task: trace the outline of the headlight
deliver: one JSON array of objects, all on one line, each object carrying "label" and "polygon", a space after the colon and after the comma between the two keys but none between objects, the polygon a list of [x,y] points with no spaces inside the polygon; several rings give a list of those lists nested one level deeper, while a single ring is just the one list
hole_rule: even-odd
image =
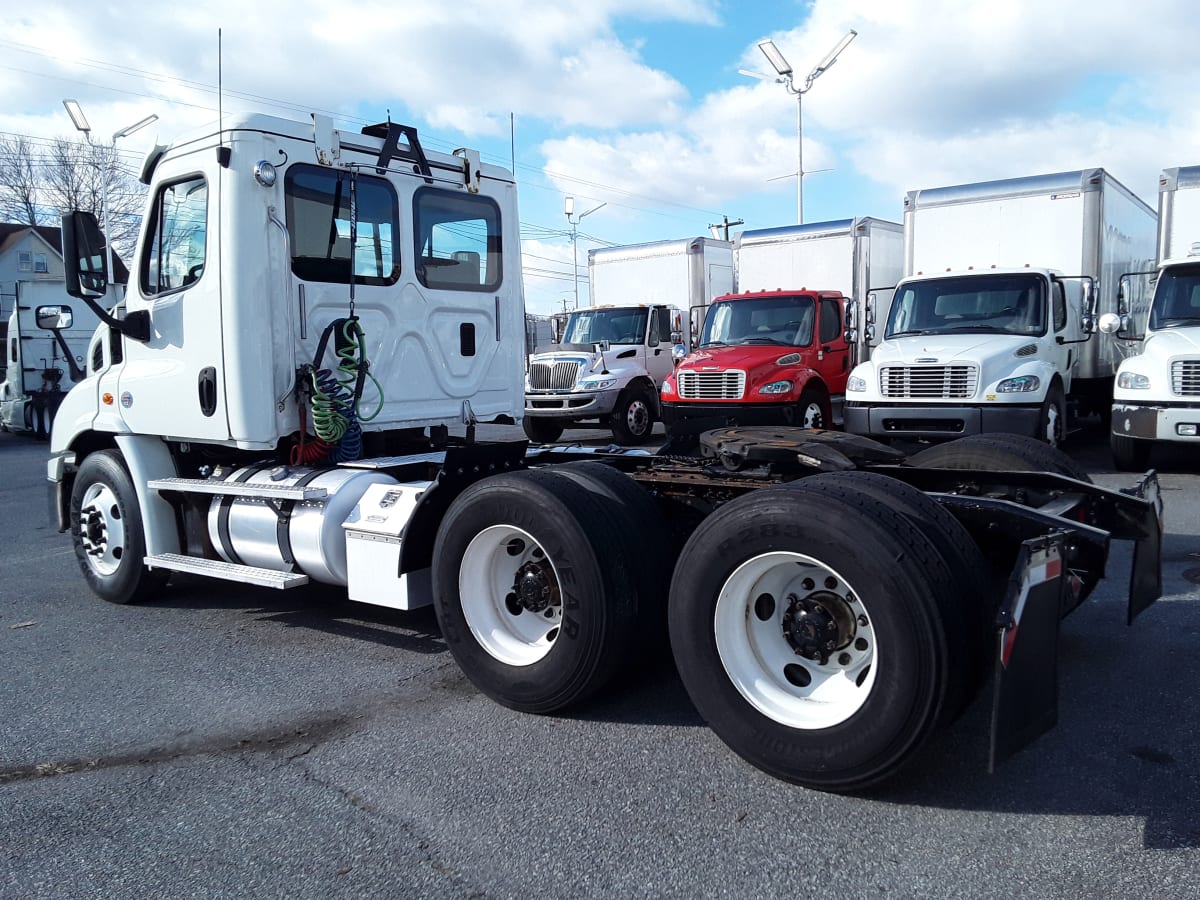
[{"label": "headlight", "polygon": [[1131,372],[1121,372],[1118,377],[1117,382],[1119,388],[1129,390],[1143,390],[1150,389],[1151,385],[1151,381],[1148,376]]},{"label": "headlight", "polygon": [[616,383],[615,379],[583,379],[578,382],[578,386],[580,390],[600,390],[611,387]]},{"label": "headlight", "polygon": [[1029,375],[1025,375],[1003,380],[999,382],[996,389],[998,393],[1010,393],[1033,392],[1038,390],[1040,386],[1040,380],[1037,376]]},{"label": "headlight", "polygon": [[865,392],[867,389],[866,379],[858,376],[849,376],[846,387],[847,392]]},{"label": "headlight", "polygon": [[670,395],[674,393],[674,386],[669,381],[665,380],[660,387],[660,395],[665,396]]},{"label": "headlight", "polygon": [[757,393],[771,395],[784,394],[791,392],[793,386],[791,381],[781,380],[769,383],[759,388]]}]

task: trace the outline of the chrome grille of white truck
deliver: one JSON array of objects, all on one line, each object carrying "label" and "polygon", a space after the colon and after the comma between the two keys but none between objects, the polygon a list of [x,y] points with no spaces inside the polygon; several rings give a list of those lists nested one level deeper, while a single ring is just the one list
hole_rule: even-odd
[{"label": "chrome grille of white truck", "polygon": [[949,366],[885,366],[880,369],[880,391],[883,397],[891,399],[972,399],[977,391],[978,369],[972,365],[953,365]]},{"label": "chrome grille of white truck", "polygon": [[1172,379],[1172,392],[1177,395],[1186,396],[1195,396],[1200,395],[1200,360],[1177,360],[1172,363],[1171,373]]},{"label": "chrome grille of white truck", "polygon": [[741,370],[727,370],[723,372],[708,372],[680,371],[677,376],[677,384],[680,398],[686,400],[741,400],[745,389],[746,373]]},{"label": "chrome grille of white truck", "polygon": [[530,385],[532,390],[571,390],[575,386],[582,364],[576,361],[556,361],[554,362],[532,362],[530,366]]}]

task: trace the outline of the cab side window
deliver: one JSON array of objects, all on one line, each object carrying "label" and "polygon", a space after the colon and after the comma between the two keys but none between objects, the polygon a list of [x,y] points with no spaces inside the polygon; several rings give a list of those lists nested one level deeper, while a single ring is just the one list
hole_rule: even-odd
[{"label": "cab side window", "polygon": [[421,188],[414,195],[416,275],[423,286],[434,289],[477,291],[489,291],[499,288],[503,277],[500,209],[492,199],[433,188]]},{"label": "cab side window", "polygon": [[1053,327],[1055,332],[1059,332],[1065,328],[1067,323],[1067,309],[1064,289],[1061,282],[1055,282],[1053,286],[1052,299],[1052,305]]},{"label": "cab side window", "polygon": [[207,185],[203,177],[194,176],[161,186],[151,210],[152,224],[147,238],[148,244],[139,275],[141,290],[147,296],[169,293],[186,287],[199,280],[204,270],[206,253]]},{"label": "cab side window", "polygon": [[832,298],[821,298],[819,339],[822,344],[827,344],[837,340],[842,333],[841,314],[841,304],[839,300]]}]

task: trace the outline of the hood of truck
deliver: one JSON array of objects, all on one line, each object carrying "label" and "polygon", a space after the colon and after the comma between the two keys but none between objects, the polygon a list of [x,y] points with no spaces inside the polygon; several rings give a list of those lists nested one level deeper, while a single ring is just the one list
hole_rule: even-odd
[{"label": "hood of truck", "polygon": [[[988,333],[982,334],[914,335],[883,341],[872,353],[872,360],[880,365],[948,365],[958,363],[973,363],[981,365],[994,359],[1009,358],[1019,349],[1027,345],[1040,346],[1039,342],[1045,339],[1031,336]],[[1031,353],[1029,358],[1036,358],[1038,353]]]},{"label": "hood of truck", "polygon": [[1200,356],[1200,327],[1182,327],[1164,329],[1148,334],[1143,347],[1143,354],[1164,358],[1182,356]]},{"label": "hood of truck", "polygon": [[[720,372],[733,369],[746,372],[747,390],[765,381],[778,379],[782,374],[797,368],[810,366],[813,347],[803,348],[774,345],[725,345],[694,351],[682,360],[675,371]],[[798,361],[781,367],[777,362],[780,358],[791,355],[799,356]]]},{"label": "hood of truck", "polygon": [[[623,345],[613,344],[605,353],[594,352],[592,345],[561,344],[546,352],[536,352],[529,357],[530,366],[553,366],[557,363],[571,363],[579,366],[578,376],[576,380],[608,374],[619,380],[630,377],[644,370],[644,363],[638,351],[640,345]],[[527,390],[533,388],[527,379]]]}]

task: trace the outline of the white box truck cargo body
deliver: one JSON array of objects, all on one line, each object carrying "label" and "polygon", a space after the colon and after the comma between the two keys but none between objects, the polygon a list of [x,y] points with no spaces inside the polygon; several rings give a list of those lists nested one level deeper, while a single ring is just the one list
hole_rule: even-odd
[{"label": "white box truck cargo body", "polygon": [[624,303],[663,304],[686,308],[708,305],[713,297],[734,291],[733,243],[710,238],[696,237],[590,250],[588,256],[588,271],[591,306]]},{"label": "white box truck cargo body", "polygon": [[1125,343],[1094,332],[1094,316],[1116,309],[1120,274],[1148,268],[1154,252],[1156,213],[1101,168],[909,192],[905,202],[905,278],[897,288],[882,341],[869,362],[854,370],[847,391],[847,428],[855,433],[886,437],[940,439],[980,432],[1002,431],[1032,434],[1055,443],[1064,433],[1067,413],[1108,412],[1115,369],[1127,351]]},{"label": "white box truck cargo body", "polygon": [[[856,217],[819,223],[742,231],[734,240],[736,290],[740,293],[775,290],[835,290],[867,309],[868,321],[885,321],[894,288],[904,273],[903,225],[871,217]],[[865,329],[853,328],[858,323],[852,320],[854,360],[866,360],[877,340],[869,340]]]},{"label": "white box truck cargo body", "polygon": [[1123,470],[1146,464],[1155,443],[1197,443],[1200,439],[1200,189],[1200,166],[1166,168],[1160,178],[1157,277],[1148,312],[1140,305],[1134,289],[1142,284],[1141,278],[1126,279],[1122,308],[1117,315],[1104,316],[1100,328],[1128,341],[1139,352],[1120,364],[1114,389],[1110,443],[1116,465]]}]

